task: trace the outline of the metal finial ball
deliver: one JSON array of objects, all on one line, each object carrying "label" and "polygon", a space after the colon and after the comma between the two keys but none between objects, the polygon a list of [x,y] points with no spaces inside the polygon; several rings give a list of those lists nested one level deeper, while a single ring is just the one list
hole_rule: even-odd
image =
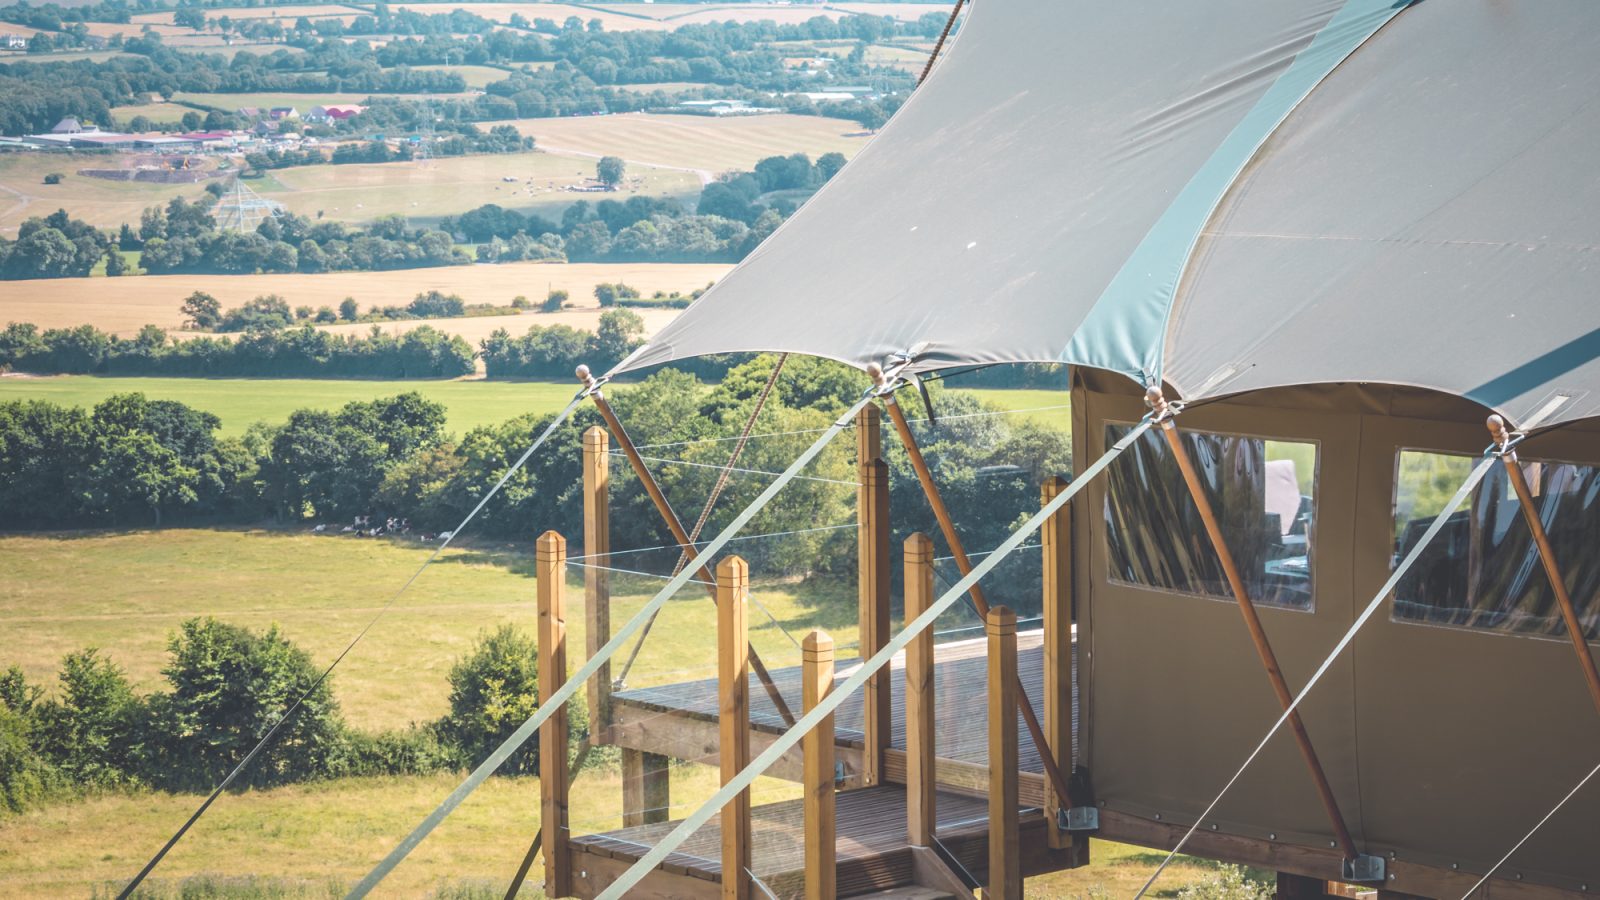
[{"label": "metal finial ball", "polygon": [[884,380],[884,373],[881,365],[875,362],[867,363],[865,370],[869,377],[875,385],[881,385]]},{"label": "metal finial ball", "polygon": [[575,373],[578,380],[587,383],[591,378],[591,369],[585,364],[581,364],[576,367]]},{"label": "metal finial ball", "polygon": [[1506,425],[1503,417],[1497,414],[1491,414],[1486,421],[1486,426],[1490,433],[1493,440],[1498,444],[1504,444],[1507,439]]}]

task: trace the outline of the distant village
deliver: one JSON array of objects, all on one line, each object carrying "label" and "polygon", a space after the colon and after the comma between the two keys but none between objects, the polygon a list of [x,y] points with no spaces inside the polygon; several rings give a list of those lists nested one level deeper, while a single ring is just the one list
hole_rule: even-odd
[{"label": "distant village", "polygon": [[[0,136],[0,150],[133,150],[172,153],[236,152],[263,149],[282,149],[317,145],[320,140],[282,129],[282,123],[302,119],[300,112],[293,106],[266,108],[244,107],[237,110],[240,117],[255,122],[247,129],[173,133],[159,132],[129,133],[102,130],[92,124],[84,125],[76,117],[66,116],[47,133],[16,136]],[[302,118],[308,123],[321,124],[350,119],[365,110],[364,106],[352,104],[314,105]]]}]

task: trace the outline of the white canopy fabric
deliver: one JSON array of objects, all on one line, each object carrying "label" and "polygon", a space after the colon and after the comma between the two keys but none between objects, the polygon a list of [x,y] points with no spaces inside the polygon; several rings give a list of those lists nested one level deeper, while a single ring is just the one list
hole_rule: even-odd
[{"label": "white canopy fabric", "polygon": [[1472,399],[1522,425],[1559,423],[1600,413],[1600,168],[1592,165],[1600,137],[1600,5],[1586,0],[1424,0],[1214,0],[1200,5],[1138,0],[1096,4],[1047,0],[976,0],[968,21],[934,74],[870,145],[750,257],[615,371],[713,353],[790,350],[865,366],[909,354],[912,372],[983,363],[1062,362],[1119,372],[1190,400],[1282,385],[1359,381],[1427,387]]}]

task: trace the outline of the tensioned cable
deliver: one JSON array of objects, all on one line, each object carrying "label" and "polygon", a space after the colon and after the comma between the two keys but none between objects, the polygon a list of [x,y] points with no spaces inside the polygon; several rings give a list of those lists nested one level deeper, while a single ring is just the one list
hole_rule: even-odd
[{"label": "tensioned cable", "polygon": [[[1070,404],[1053,404],[1045,406],[998,410],[963,414],[938,416],[939,422],[979,418],[987,418],[1057,410],[1070,408]],[[740,440],[737,436],[719,437],[640,445],[636,449],[647,450],[715,443],[723,443]],[[767,438],[822,433],[827,428],[814,428],[789,431],[750,434],[750,440]],[[908,417],[907,421],[917,425],[931,421],[925,417],[916,418]],[[930,376],[921,376],[924,381],[935,380]],[[1189,406],[1196,409],[1201,403],[1197,401]]]},{"label": "tensioned cable", "polygon": [[1427,547],[1443,529],[1447,519],[1467,498],[1497,460],[1495,456],[1487,456],[1473,470],[1384,584],[1312,675],[1309,680],[1241,765],[1136,894],[1135,900],[1142,898],[1216,807],[1331,666],[1353,640],[1356,634],[1383,603]]},{"label": "tensioned cable", "polygon": [[[773,478],[778,477],[780,473],[719,464],[646,456],[640,455],[641,460],[665,464],[718,470],[724,472],[757,475]],[[796,475],[796,480],[802,480],[850,486],[855,486],[857,482],[818,476]]]},{"label": "tensioned cable", "polygon": [[834,688],[824,698],[723,787],[600,894],[598,900],[619,900],[636,884],[760,775],[793,747],[824,718],[832,714],[848,698],[950,607],[963,599],[968,590],[1012,552],[1144,434],[1154,422],[1147,416],[1013,533],[955,585]]},{"label": "tensioned cable", "polygon": [[[541,699],[540,708],[497,748],[421,823],[347,895],[347,900],[365,897],[379,883],[514,752],[531,737],[556,709],[561,708],[670,597],[687,584],[694,569],[685,567],[629,620],[625,626],[590,657],[588,661],[550,697]],[[790,478],[786,477],[773,482],[706,547],[705,555],[713,556],[771,501],[787,484]],[[785,475],[792,475],[811,463],[837,435],[848,427],[856,414],[875,399],[875,393],[869,391],[791,464]],[[1059,496],[1070,497],[1070,491]]]},{"label": "tensioned cable", "polygon": [[951,13],[915,85],[919,87],[925,81],[938,57],[943,46],[955,23],[964,0],[956,0]]},{"label": "tensioned cable", "polygon": [[[773,538],[800,535],[820,532],[859,528],[854,522],[836,525],[807,528],[739,536],[732,539],[728,543],[734,543]],[[680,550],[683,545],[675,543],[650,547],[615,550],[600,554],[591,554],[567,557],[569,562],[607,556],[615,556],[669,550]],[[690,545],[699,548],[708,542],[693,541]]]},{"label": "tensioned cable", "polygon": [[1598,764],[1581,780],[1520,840],[1497,862],[1466,892],[1462,896],[1461,900],[1467,900],[1539,830],[1600,771],[1600,764]]},{"label": "tensioned cable", "polygon": [[323,684],[333,671],[375,625],[460,533],[569,416],[588,393],[587,389],[577,394],[544,430],[533,443],[507,470],[447,538],[443,539],[417,570],[407,579],[315,680],[274,723],[264,736],[218,785],[187,820],[118,894],[116,900],[126,900],[225,790],[246,768],[311,694]]}]

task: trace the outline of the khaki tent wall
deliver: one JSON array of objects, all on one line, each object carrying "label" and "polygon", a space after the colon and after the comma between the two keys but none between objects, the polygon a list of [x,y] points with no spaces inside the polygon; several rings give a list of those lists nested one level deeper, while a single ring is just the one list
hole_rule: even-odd
[{"label": "khaki tent wall", "polygon": [[[1365,850],[1441,867],[1480,872],[1494,862],[1600,759],[1600,725],[1567,642],[1395,622],[1386,603],[1302,707],[1307,727],[1352,832]],[[1280,712],[1235,603],[1113,583],[1108,580],[1103,480],[1074,504],[1075,586],[1080,646],[1081,754],[1104,808],[1162,822],[1192,823]],[[1393,530],[1392,503],[1396,453],[1402,448],[1478,453],[1488,444],[1481,408],[1464,401],[1416,390],[1348,385],[1279,390],[1196,406],[1180,416],[1186,428],[1319,443],[1312,613],[1261,607],[1261,617],[1292,690],[1298,690],[1389,574]],[[1327,848],[1333,835],[1290,734],[1279,734],[1212,816],[1220,832]],[[1568,889],[1600,889],[1600,789],[1576,797],[1503,871]],[[1137,390],[1125,380],[1085,370],[1073,376],[1074,458],[1091,460],[1104,451],[1106,424],[1136,421],[1145,411]],[[1524,456],[1600,463],[1600,434],[1571,427],[1531,440],[1521,449]]]}]

